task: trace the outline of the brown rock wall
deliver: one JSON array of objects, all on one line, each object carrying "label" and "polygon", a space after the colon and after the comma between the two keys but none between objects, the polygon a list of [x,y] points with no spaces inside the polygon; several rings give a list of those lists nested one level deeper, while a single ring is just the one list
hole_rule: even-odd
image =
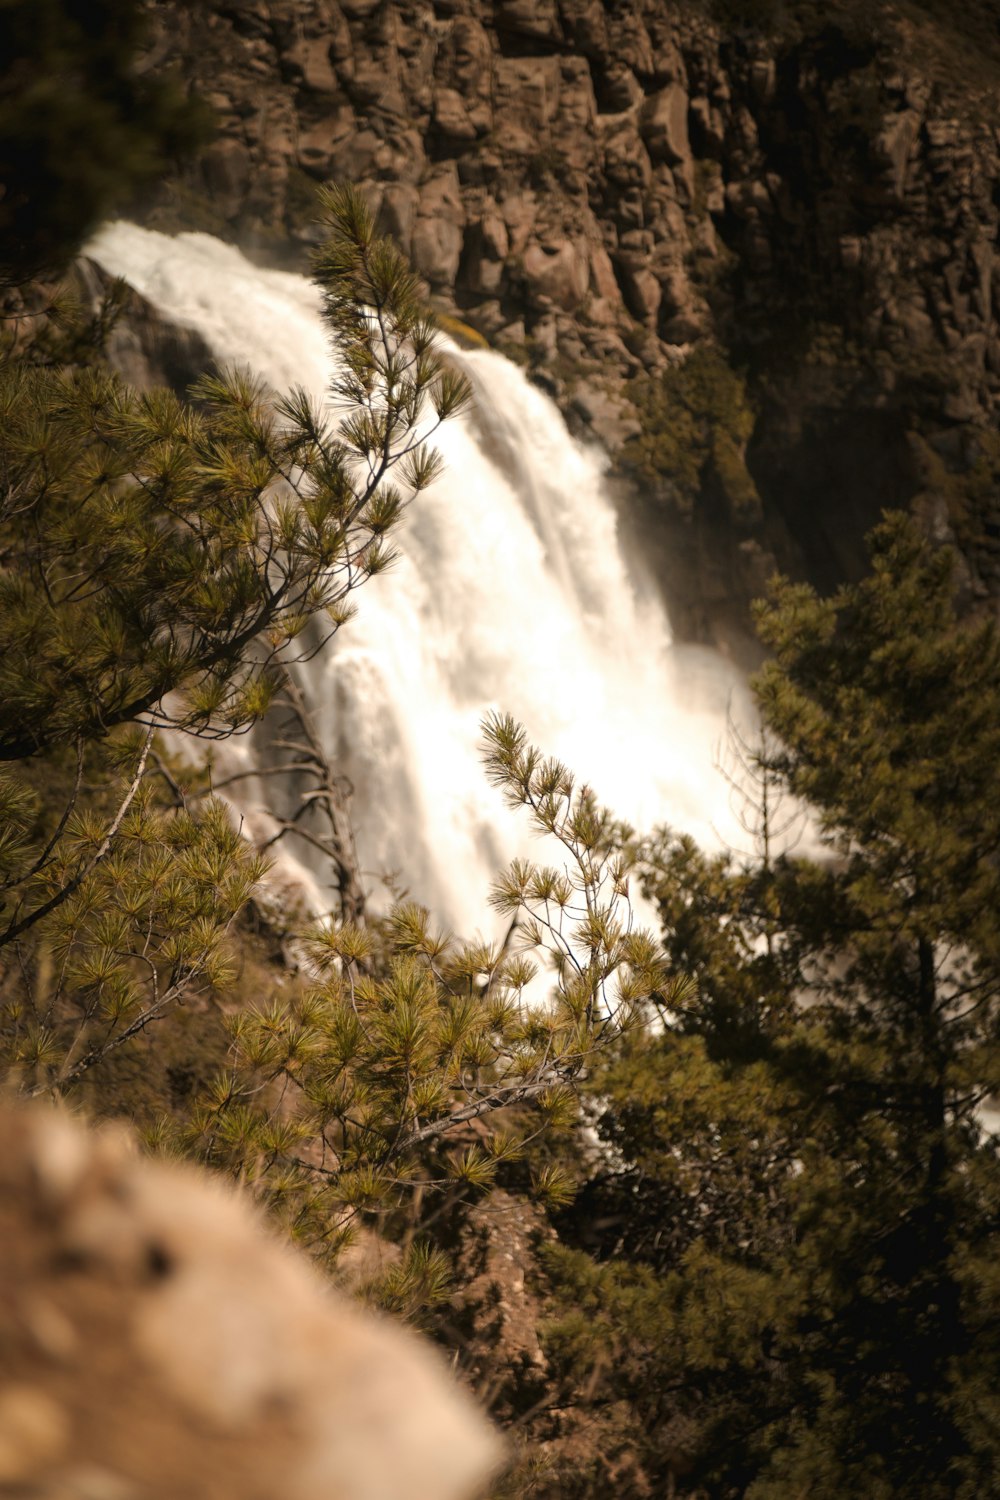
[{"label": "brown rock wall", "polygon": [[[312,185],[337,176],[357,179],[440,303],[528,361],[568,411],[608,410],[587,392],[629,398],[631,379],[659,375],[704,340],[720,345],[746,374],[759,421],[745,453],[762,499],[761,521],[747,534],[712,537],[717,520],[710,501],[680,518],[668,476],[647,498],[665,549],[681,556],[673,604],[683,633],[713,636],[698,606],[699,555],[713,545],[730,559],[713,565],[745,614],[747,544],[755,580],[771,562],[827,582],[846,564],[861,566],[860,536],[885,504],[928,503],[969,558],[972,597],[994,597],[1000,585],[991,536],[1000,514],[978,480],[973,501],[955,499],[996,435],[1000,397],[1000,285],[996,276],[1000,143],[990,106],[989,58],[974,76],[950,33],[850,0],[832,2],[819,22],[764,35],[712,19],[708,0],[666,7],[658,0],[250,0],[192,7],[175,0],[150,0],[156,63],[178,62],[218,111],[220,135],[186,179],[167,186],[151,220],[216,228],[268,260],[303,257],[312,237]],[[910,461],[912,431],[938,455],[954,486],[926,495],[927,469]],[[844,443],[856,494],[842,497]],[[613,448],[622,427],[592,427]],[[879,430],[879,455],[865,447]]]}]

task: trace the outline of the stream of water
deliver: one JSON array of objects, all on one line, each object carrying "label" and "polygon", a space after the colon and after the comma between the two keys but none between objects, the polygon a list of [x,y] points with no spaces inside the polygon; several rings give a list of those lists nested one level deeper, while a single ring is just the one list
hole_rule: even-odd
[{"label": "stream of water", "polygon": [[[445,425],[436,441],[447,465],[443,476],[410,508],[396,538],[400,560],[357,595],[358,615],[299,676],[331,756],[355,788],[352,811],[365,878],[377,895],[380,875],[390,871],[444,923],[467,936],[492,929],[486,899],[492,877],[514,854],[533,850],[524,820],[507,811],[480,763],[480,721],[491,707],[511,712],[546,753],[560,757],[620,815],[642,830],[666,821],[709,844],[746,842],[734,825],[727,784],[716,767],[728,699],[744,692],[733,670],[714,653],[673,643],[664,604],[629,570],[598,451],[573,440],[554,404],[498,353],[455,351],[451,354],[471,381],[476,396],[470,413]],[[123,276],[171,322],[197,329],[220,362],[247,364],[279,391],[300,384],[321,400],[330,380],[331,358],[316,289],[302,276],[257,268],[232,247],[200,233],[170,237],[120,221],[102,229],[87,250],[112,274]],[[282,860],[322,907],[325,873],[316,852],[285,839]],[[266,726],[229,752],[250,765]],[[248,792],[242,809],[251,823],[263,814]]]}]

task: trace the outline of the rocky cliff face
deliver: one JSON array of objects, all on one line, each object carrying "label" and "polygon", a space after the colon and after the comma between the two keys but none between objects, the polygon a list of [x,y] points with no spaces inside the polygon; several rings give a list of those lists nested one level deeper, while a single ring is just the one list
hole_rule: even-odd
[{"label": "rocky cliff face", "polygon": [[403,245],[436,303],[536,370],[577,424],[603,441],[633,485],[629,511],[652,535],[681,633],[742,648],[749,600],[776,564],[826,586],[862,568],[861,538],[885,504],[918,504],[936,535],[959,542],[970,601],[1000,593],[1000,508],[997,504],[1000,282],[996,275],[1000,140],[991,112],[996,22],[973,2],[957,20],[934,0],[875,8],[847,0],[826,4],[696,0],[233,0],[196,8],[177,0],[149,0],[154,27],[149,66],[179,65],[217,112],[220,134],[185,178],[168,185],[149,213],[153,223],[221,231],[267,259],[306,255],[316,184],[345,177],[363,184],[382,226]]}]

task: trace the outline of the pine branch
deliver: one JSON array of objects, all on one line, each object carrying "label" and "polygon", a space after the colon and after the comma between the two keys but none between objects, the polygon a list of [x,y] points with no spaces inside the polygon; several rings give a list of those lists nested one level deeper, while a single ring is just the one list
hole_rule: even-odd
[{"label": "pine branch", "polygon": [[151,725],[144,739],[136,771],[116,812],[97,850],[65,885],[60,888],[50,899],[18,921],[11,923],[0,936],[0,947],[15,940],[65,902],[80,886],[107,854],[135,796],[144,775],[154,731]]}]

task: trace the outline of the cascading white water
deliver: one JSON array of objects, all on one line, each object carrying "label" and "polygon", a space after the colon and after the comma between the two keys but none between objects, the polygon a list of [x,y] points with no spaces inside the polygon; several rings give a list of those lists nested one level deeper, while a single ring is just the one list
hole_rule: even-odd
[{"label": "cascading white water", "polygon": [[[725,781],[714,767],[728,698],[741,687],[732,669],[713,653],[672,645],[664,609],[628,574],[598,452],[572,440],[557,409],[514,365],[492,352],[453,352],[476,392],[473,412],[444,426],[438,439],[446,474],[411,507],[398,536],[399,563],[360,594],[358,615],[299,678],[334,759],[355,785],[352,815],[366,872],[398,871],[412,895],[465,936],[490,928],[486,897],[492,876],[528,843],[526,829],[486,781],[479,758],[480,721],[490,707],[510,711],[545,752],[560,757],[620,815],[644,830],[666,821],[710,844],[738,840]],[[332,367],[317,292],[306,278],[254,267],[237,250],[201,233],[172,238],[122,222],[105,227],[87,249],[109,272],[124,277],[172,322],[197,329],[220,362],[247,364],[279,391],[298,383],[322,400]]]}]

